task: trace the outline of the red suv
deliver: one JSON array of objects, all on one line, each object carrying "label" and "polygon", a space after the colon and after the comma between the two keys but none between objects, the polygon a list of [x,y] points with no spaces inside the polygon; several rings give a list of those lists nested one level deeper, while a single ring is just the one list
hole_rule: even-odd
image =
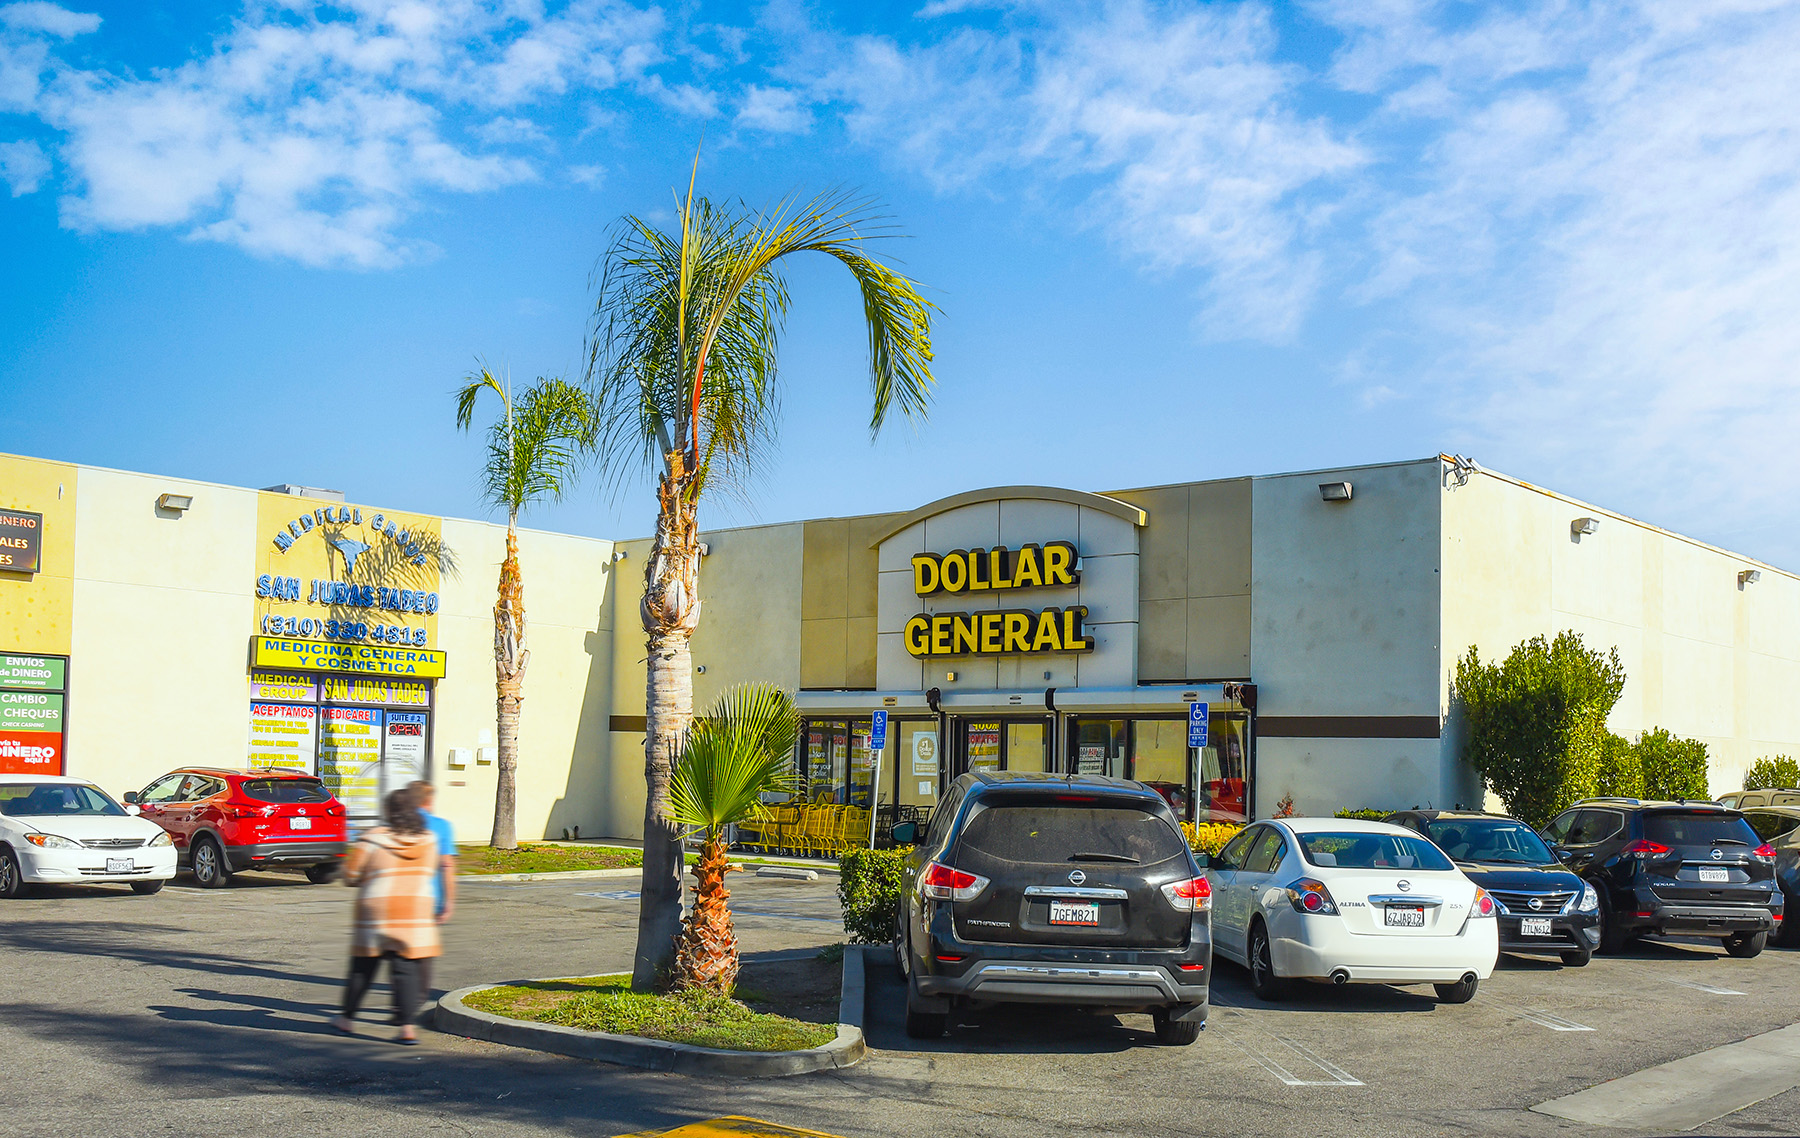
[{"label": "red suv", "polygon": [[236,871],[267,868],[304,868],[309,881],[322,884],[332,878],[347,854],[346,809],[317,778],[300,770],[281,768],[252,770],[194,767],[170,772],[140,791],[125,793],[124,801],[141,816],[163,826],[176,845],[180,865],[190,868],[202,888],[226,886]]}]

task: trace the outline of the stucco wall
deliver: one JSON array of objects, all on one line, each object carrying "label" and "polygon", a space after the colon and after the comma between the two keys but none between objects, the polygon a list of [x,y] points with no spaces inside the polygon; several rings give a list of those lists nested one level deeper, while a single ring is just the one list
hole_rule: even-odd
[{"label": "stucco wall", "polygon": [[[1574,630],[1594,649],[1618,648],[1628,679],[1608,726],[1629,739],[1656,725],[1707,743],[1711,760],[1710,787],[1715,794],[1738,788],[1749,761],[1774,752],[1800,756],[1800,582],[1794,575],[1657,529],[1596,506],[1483,471],[1444,493],[1444,662],[1439,695],[1447,702],[1455,660],[1474,644],[1488,660],[1501,660],[1516,644],[1532,636]],[[1599,520],[1597,533],[1575,536],[1570,523],[1584,516]],[[1758,569],[1760,581],[1739,586],[1738,573]],[[1460,730],[1445,738],[1447,754],[1460,745]]]},{"label": "stucco wall", "polygon": [[1241,478],[1107,493],[1144,509],[1149,519],[1140,536],[1139,682],[1202,681],[1251,678],[1252,479]]}]

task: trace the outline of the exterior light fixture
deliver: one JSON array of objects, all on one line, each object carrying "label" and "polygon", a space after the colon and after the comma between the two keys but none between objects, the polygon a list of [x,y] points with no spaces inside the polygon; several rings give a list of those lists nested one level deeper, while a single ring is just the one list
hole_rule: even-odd
[{"label": "exterior light fixture", "polygon": [[707,670],[706,665],[698,665],[696,669],[697,674],[705,674]]},{"label": "exterior light fixture", "polygon": [[1600,525],[1599,519],[1591,517],[1575,518],[1571,523],[1571,534],[1577,536],[1594,534],[1598,529]]},{"label": "exterior light fixture", "polygon": [[626,560],[629,555],[627,550],[619,549],[614,552],[612,560],[616,562]]},{"label": "exterior light fixture", "polygon": [[699,542],[697,545],[698,554],[703,558],[709,556],[710,552],[710,544],[705,542]]},{"label": "exterior light fixture", "polygon": [[954,682],[957,677],[957,673],[952,671],[953,672],[946,672],[945,676],[946,682]]},{"label": "exterior light fixture", "polygon": [[1759,570],[1750,569],[1740,571],[1737,575],[1737,579],[1740,587],[1759,582],[1761,574]]},{"label": "exterior light fixture", "polygon": [[1346,481],[1319,483],[1319,490],[1322,500],[1326,502],[1346,502],[1352,500],[1353,490],[1352,484]]},{"label": "exterior light fixture", "polygon": [[169,493],[164,493],[157,498],[157,505],[159,509],[180,514],[192,507],[193,501],[193,496]]}]

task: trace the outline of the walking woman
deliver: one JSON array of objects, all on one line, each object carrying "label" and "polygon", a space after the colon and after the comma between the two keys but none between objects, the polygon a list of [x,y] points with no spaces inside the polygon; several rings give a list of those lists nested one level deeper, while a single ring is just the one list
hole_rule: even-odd
[{"label": "walking woman", "polygon": [[418,808],[416,792],[405,788],[389,793],[384,804],[385,825],[364,832],[347,859],[344,883],[358,888],[354,914],[352,953],[341,1015],[331,1021],[340,1033],[353,1034],[355,1017],[382,960],[386,958],[401,1026],[397,1041],[406,1045],[418,1042],[413,1022],[419,1004],[418,961],[439,955],[440,949],[433,882],[439,863],[437,844]]}]

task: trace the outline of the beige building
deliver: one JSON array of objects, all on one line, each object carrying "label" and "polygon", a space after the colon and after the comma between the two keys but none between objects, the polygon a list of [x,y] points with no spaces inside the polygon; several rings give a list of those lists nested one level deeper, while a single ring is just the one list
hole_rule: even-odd
[{"label": "beige building", "polygon": [[[1734,789],[1752,758],[1800,751],[1800,582],[1794,575],[1441,455],[1420,461],[1094,494],[1060,488],[1008,487],[963,493],[909,512],[711,531],[701,577],[706,610],[693,650],[700,707],[739,680],[770,680],[797,691],[807,719],[799,759],[812,798],[930,808],[945,780],[969,768],[1100,771],[1148,781],[1195,819],[1265,815],[1287,794],[1301,811],[1474,803],[1480,791],[1459,756],[1448,682],[1457,657],[1472,644],[1494,658],[1529,636],[1574,628],[1595,648],[1618,647],[1630,679],[1610,726],[1629,737],[1657,725],[1709,744],[1714,791]],[[323,775],[363,815],[387,786],[427,773],[465,840],[486,836],[494,795],[492,609],[503,527],[355,504],[323,490],[253,490],[0,455],[0,557],[33,558],[0,566],[0,771],[60,767],[122,794],[181,764],[298,764]],[[519,835],[637,836],[643,807],[643,643],[636,612],[647,540],[616,542],[526,531],[520,537],[532,650],[522,724]],[[885,747],[871,747],[875,711],[888,715]]]}]

